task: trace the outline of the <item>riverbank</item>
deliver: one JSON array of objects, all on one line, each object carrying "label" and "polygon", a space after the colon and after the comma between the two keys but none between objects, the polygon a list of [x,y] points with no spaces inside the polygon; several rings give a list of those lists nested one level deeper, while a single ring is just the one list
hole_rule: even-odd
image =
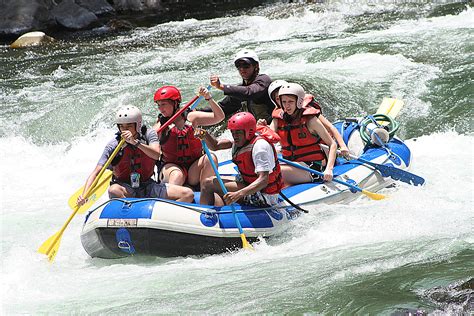
[{"label": "riverbank", "polygon": [[50,0],[6,0],[1,3],[0,18],[0,43],[9,44],[24,33],[32,31],[42,31],[51,36],[62,39],[79,36],[83,34],[93,34],[98,35],[131,29],[136,27],[151,26],[170,21],[187,19],[191,18],[204,19],[215,18],[235,14],[237,10],[251,9],[257,6],[274,1],[262,0],[223,0],[219,1],[211,0],[203,0],[198,2],[190,0],[178,0],[174,1],[158,0],[151,1],[129,0],[64,0],[60,1]]}]

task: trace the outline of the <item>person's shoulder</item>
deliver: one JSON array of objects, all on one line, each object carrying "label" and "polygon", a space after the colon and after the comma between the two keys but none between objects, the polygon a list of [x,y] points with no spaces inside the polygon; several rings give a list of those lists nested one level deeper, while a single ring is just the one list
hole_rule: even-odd
[{"label": "person's shoulder", "polygon": [[260,80],[266,82],[268,82],[269,85],[272,81],[272,80],[269,75],[263,74],[259,74],[256,76],[256,80]]},{"label": "person's shoulder", "polygon": [[114,148],[118,145],[119,141],[118,141],[117,137],[112,138],[114,139],[110,139],[106,146],[106,148]]},{"label": "person's shoulder", "polygon": [[267,141],[267,140],[263,138],[258,138],[254,144],[254,148],[263,150],[267,150],[272,148],[272,144]]},{"label": "person's shoulder", "polygon": [[145,137],[150,143],[157,142],[158,142],[158,136],[156,130],[153,128],[147,127],[146,130]]}]

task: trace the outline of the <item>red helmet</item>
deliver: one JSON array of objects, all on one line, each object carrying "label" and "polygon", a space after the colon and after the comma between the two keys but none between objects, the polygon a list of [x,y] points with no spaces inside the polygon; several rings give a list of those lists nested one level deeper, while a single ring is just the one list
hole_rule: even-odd
[{"label": "red helmet", "polygon": [[181,101],[181,95],[179,90],[174,86],[162,86],[155,92],[154,97],[154,101],[156,102],[162,100],[168,100],[166,99],[177,101],[179,105]]},{"label": "red helmet", "polygon": [[251,113],[247,112],[240,112],[233,115],[228,121],[227,126],[229,130],[244,130],[246,140],[250,140],[254,137],[256,129],[256,119]]}]

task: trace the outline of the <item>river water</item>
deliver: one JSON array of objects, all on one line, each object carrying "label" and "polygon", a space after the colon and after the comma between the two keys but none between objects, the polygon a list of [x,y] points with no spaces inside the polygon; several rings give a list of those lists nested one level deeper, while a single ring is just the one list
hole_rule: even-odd
[{"label": "river water", "polygon": [[[1,310],[3,314],[176,314],[260,314],[394,314],[410,309],[436,314],[472,313],[474,309],[473,279],[474,275],[473,144],[474,11],[472,4],[419,1],[392,3],[388,1],[373,2],[331,1],[324,4],[275,4],[243,12],[239,15],[200,21],[192,19],[136,29],[115,35],[77,37],[42,48],[11,50],[6,46],[0,46],[1,86],[0,96],[1,198]],[[239,76],[232,63],[234,52],[246,47],[255,49],[261,58],[261,70],[274,78],[299,82],[319,99],[329,119],[358,116],[375,111],[384,96],[402,98],[406,104],[398,118],[401,128],[398,135],[406,139],[413,152],[413,172],[426,178],[426,186],[414,187],[404,184],[382,191],[391,197],[380,202],[362,198],[350,204],[312,207],[283,236],[256,244],[256,252],[240,251],[213,256],[178,258],[131,258],[116,260],[91,259],[84,251],[79,238],[84,215],[77,215],[65,231],[57,257],[52,265],[36,250],[42,242],[59,229],[71,213],[66,201],[83,183],[99,157],[105,144],[115,131],[113,115],[119,105],[129,103],[140,106],[149,125],[158,114],[151,98],[155,89],[164,84],[177,84],[188,100],[199,85],[207,85],[210,73],[220,74],[223,82],[239,83]],[[214,96],[220,98],[222,93],[214,91]]]}]

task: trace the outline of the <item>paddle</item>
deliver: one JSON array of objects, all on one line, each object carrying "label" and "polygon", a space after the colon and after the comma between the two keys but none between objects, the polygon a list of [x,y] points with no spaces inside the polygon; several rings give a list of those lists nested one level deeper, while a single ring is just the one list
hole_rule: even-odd
[{"label": "paddle", "polygon": [[[96,186],[91,190],[90,195],[87,202],[78,209],[78,214],[82,214],[86,212],[107,190],[112,177],[112,172],[107,169],[106,171],[99,180]],[[194,110],[202,100],[205,97],[201,96],[197,96],[192,99],[185,105],[174,115],[165,123],[158,129],[157,133],[161,133],[162,130],[168,126],[181,114],[191,105],[191,110]],[[77,200],[78,196],[82,194],[84,190],[84,186],[82,186],[69,198],[68,203],[69,207],[74,210],[77,205]],[[208,86],[207,89],[209,90],[212,86]]]},{"label": "paddle", "polygon": [[[393,98],[384,98],[381,104],[378,109],[377,108],[376,114],[384,114],[390,116],[391,118],[395,118],[404,106],[404,102],[401,100]],[[382,125],[386,125],[390,122],[382,122]]]},{"label": "paddle", "polygon": [[[419,176],[394,166],[375,163],[356,156],[349,153],[349,157],[362,162],[373,167],[380,172],[383,177],[390,177],[395,180],[399,180],[408,184],[415,185],[415,186],[424,184],[425,180]],[[327,145],[321,144],[322,148],[326,149],[330,148]],[[339,150],[338,150],[337,154],[341,154]]]},{"label": "paddle", "polygon": [[[63,234],[68,225],[79,211],[80,207],[76,205],[73,212],[59,231],[46,240],[40,247],[37,252],[47,255],[50,262],[52,262],[56,255],[59,248],[60,242]],[[125,141],[126,140],[122,139],[121,140],[111,155],[106,162],[93,182],[84,195],[86,199],[88,198],[102,176],[105,171],[121,148]]]},{"label": "paddle", "polygon": [[[350,184],[344,181],[339,180],[333,177],[332,181],[336,182],[349,187],[364,194],[372,199],[376,200],[380,200],[386,198],[386,196],[381,194],[374,193],[363,189],[355,185]],[[324,176],[324,174],[323,173],[312,169],[301,165],[283,158],[278,158],[279,160],[280,161],[292,166],[309,172],[320,176]]]},{"label": "paddle", "polygon": [[[204,140],[201,140],[202,146],[212,167],[217,178],[220,186],[224,194],[227,194],[228,192],[224,184],[216,166],[213,160],[213,158],[211,154],[207,145]],[[248,242],[242,228],[240,221],[237,216],[234,205],[232,203],[231,206],[232,212],[234,219],[235,223],[238,228],[244,249],[253,250],[255,250],[253,248]]]}]

